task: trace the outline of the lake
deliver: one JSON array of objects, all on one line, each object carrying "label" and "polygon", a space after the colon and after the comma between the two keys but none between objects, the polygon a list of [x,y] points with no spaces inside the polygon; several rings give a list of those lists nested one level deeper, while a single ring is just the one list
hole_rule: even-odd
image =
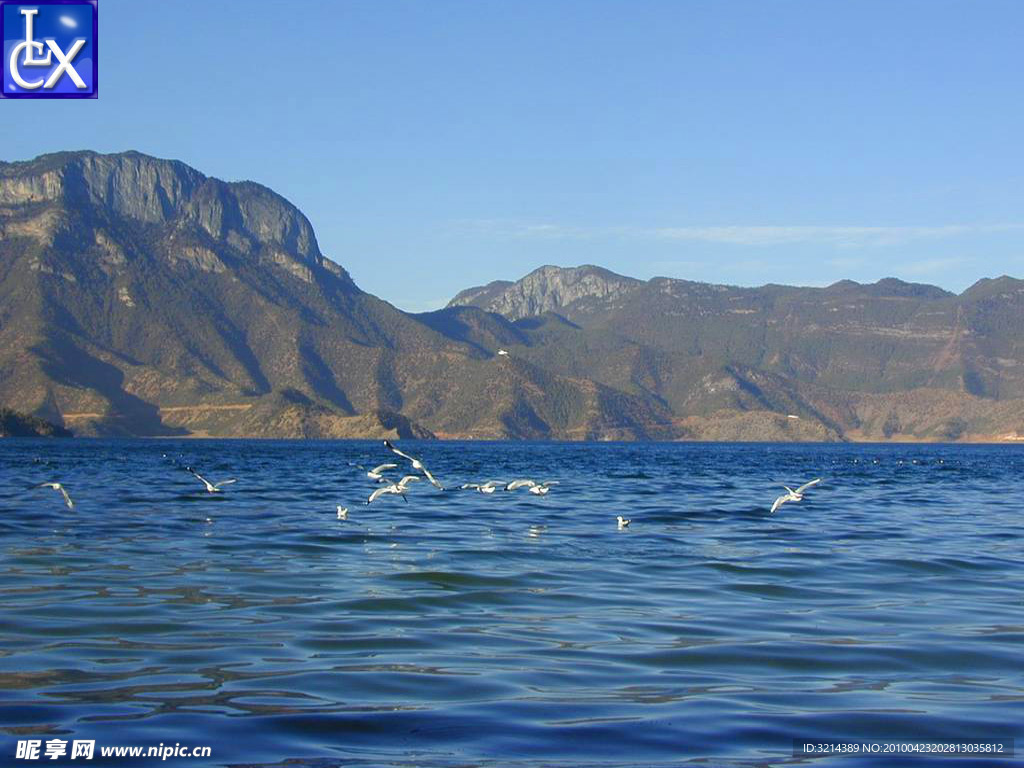
[{"label": "lake", "polygon": [[[447,484],[523,478],[559,481],[549,493],[438,491],[422,481],[407,493],[363,504],[374,485],[352,462],[370,466],[393,459],[379,442],[46,440],[5,439],[0,451],[0,764],[14,766],[18,741],[94,740],[95,760],[41,757],[35,764],[156,765],[159,757],[100,759],[101,746],[209,746],[210,757],[168,757],[166,765],[413,766],[642,766],[893,765],[879,755],[794,754],[794,743],[980,743],[1024,737],[1024,447],[937,445],[590,444],[398,442]],[[1021,765],[1024,759],[1006,753],[996,758],[917,756],[898,765]],[[825,482],[771,516],[767,510],[782,489],[821,476]],[[214,480],[238,478],[220,494],[209,495],[183,464]],[[63,481],[77,506],[69,511],[55,490],[25,488],[50,479]]]}]

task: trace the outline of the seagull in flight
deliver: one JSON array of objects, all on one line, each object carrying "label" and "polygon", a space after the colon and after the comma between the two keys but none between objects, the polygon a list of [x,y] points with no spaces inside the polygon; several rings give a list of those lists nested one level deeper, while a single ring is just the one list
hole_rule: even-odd
[{"label": "seagull in flight", "polygon": [[382,474],[387,470],[397,468],[398,465],[394,463],[385,463],[373,468],[368,468],[361,464],[349,461],[349,465],[365,471],[368,478],[379,482],[391,482]]},{"label": "seagull in flight", "polygon": [[559,484],[557,481],[547,481],[543,483],[538,483],[531,479],[519,479],[506,484],[504,490],[507,491],[514,491],[520,488],[527,488],[529,492],[538,495],[545,495],[548,491],[550,486]]},{"label": "seagull in flight", "polygon": [[401,496],[406,503],[407,501],[405,494],[408,484],[414,482],[418,482],[421,478],[415,475],[407,475],[398,482],[379,486],[368,498],[367,505],[386,494],[396,494]]},{"label": "seagull in flight", "polygon": [[460,489],[465,490],[476,490],[480,493],[487,494],[492,494],[501,486],[506,484],[502,481],[489,481],[483,484],[475,483],[467,483],[460,486]]},{"label": "seagull in flight", "polygon": [[528,479],[519,479],[509,482],[504,489],[506,491],[513,491],[523,487],[531,488],[537,485],[535,481]]},{"label": "seagull in flight", "polygon": [[771,507],[770,514],[775,513],[779,507],[788,502],[798,502],[803,500],[803,496],[807,489],[822,482],[822,478],[817,478],[802,485],[795,490],[787,486],[783,485],[787,493],[780,496],[775,500]]},{"label": "seagull in flight", "polygon": [[44,482],[31,487],[34,489],[37,488],[47,487],[60,492],[64,499],[66,506],[70,509],[74,509],[74,504],[65,487],[60,482]]},{"label": "seagull in flight", "polygon": [[200,475],[191,467],[186,467],[185,469],[204,484],[208,493],[218,493],[222,492],[221,486],[227,485],[237,482],[237,480],[232,478],[215,483],[210,482]]},{"label": "seagull in flight", "polygon": [[348,509],[341,505],[337,505],[337,519],[342,520],[346,520],[348,513]]},{"label": "seagull in flight", "polygon": [[382,485],[372,492],[368,498],[366,504],[369,505],[385,494],[396,494],[402,496],[403,501],[407,501],[403,492],[396,483],[389,483],[391,484]]},{"label": "seagull in flight", "polygon": [[379,481],[384,480],[383,472],[386,470],[397,468],[398,465],[394,463],[384,463],[367,471],[367,478]]},{"label": "seagull in flight", "polygon": [[630,525],[631,521],[630,519],[627,519],[620,515],[617,518],[617,525],[620,530],[624,529]]},{"label": "seagull in flight", "polygon": [[423,473],[432,485],[440,490],[444,490],[443,486],[436,479],[429,471],[421,461],[405,453],[394,446],[389,440],[385,439],[383,445],[396,455],[411,462],[413,469]]},{"label": "seagull in flight", "polygon": [[529,493],[540,496],[546,495],[549,492],[550,486],[559,484],[559,481],[545,481],[544,483],[536,484],[529,487]]}]

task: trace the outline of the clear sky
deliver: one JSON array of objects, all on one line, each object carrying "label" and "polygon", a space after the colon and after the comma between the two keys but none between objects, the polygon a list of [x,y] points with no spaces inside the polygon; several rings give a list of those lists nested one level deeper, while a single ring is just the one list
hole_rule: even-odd
[{"label": "clear sky", "polygon": [[1016,0],[374,0],[173,0],[100,0],[99,99],[94,101],[0,101],[0,159],[18,160],[61,149],[135,150],[185,161],[211,176],[259,181],[290,199],[310,217],[324,253],[347,268],[360,286],[412,312],[440,306],[461,288],[522,275],[539,265],[595,263],[641,279],[659,275],[746,285],[778,282],[821,286],[842,278],[871,281],[890,275],[961,290],[982,276],[1024,275],[1024,43],[1024,4]]}]

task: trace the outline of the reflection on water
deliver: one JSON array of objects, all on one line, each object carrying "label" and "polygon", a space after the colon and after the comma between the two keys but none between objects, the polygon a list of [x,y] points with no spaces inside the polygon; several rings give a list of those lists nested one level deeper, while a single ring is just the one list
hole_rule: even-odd
[{"label": "reflection on water", "polygon": [[[9,441],[0,446],[0,754],[12,762],[17,738],[86,738],[107,745],[174,743],[211,745],[209,764],[671,766],[702,757],[717,765],[793,764],[792,739],[946,741],[1024,735],[1024,568],[1022,561],[1024,451],[1018,447],[420,444],[415,449],[443,481],[526,478],[560,480],[549,495],[449,493],[412,485],[407,505],[395,496],[364,506],[369,482],[347,463],[389,459],[377,443]],[[215,497],[162,457],[163,452],[238,483]],[[766,514],[780,485],[827,478],[800,503]],[[52,490],[24,491],[29,484],[54,479],[65,482],[78,506],[70,512]],[[878,758],[836,757],[842,766],[879,765]],[[337,520],[336,505],[349,507],[348,520]],[[633,521],[618,530],[618,513]]]}]

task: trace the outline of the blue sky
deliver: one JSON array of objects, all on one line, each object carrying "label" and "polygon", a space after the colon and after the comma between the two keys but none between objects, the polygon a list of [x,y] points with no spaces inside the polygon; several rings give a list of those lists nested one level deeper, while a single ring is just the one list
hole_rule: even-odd
[{"label": "blue sky", "polygon": [[1022,95],[1024,4],[1014,0],[921,0],[836,2],[779,0],[314,0],[266,2],[100,0],[100,99],[81,101],[0,101],[0,159],[17,160],[60,149],[136,150],[185,161],[211,176],[259,181],[294,201],[313,222],[323,252],[347,268],[362,287],[410,311],[438,307],[461,288],[501,278],[515,279],[539,265],[595,263],[634,277],[668,276],[745,285],[773,282],[820,285],[847,277],[868,282],[890,275],[961,290],[982,276],[1024,275],[1024,102]]}]

